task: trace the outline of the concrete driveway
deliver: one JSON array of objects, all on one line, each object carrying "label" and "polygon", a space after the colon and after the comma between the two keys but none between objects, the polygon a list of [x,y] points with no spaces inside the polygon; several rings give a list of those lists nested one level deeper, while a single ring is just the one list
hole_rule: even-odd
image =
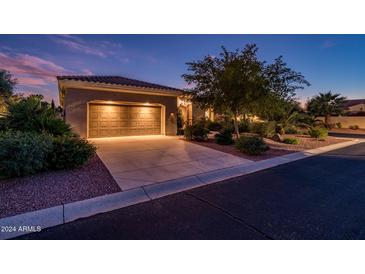
[{"label": "concrete driveway", "polygon": [[176,137],[160,136],[140,136],[136,137],[102,138],[90,140],[98,147],[97,153],[123,191],[139,187],[194,175],[210,171],[234,166],[251,162],[251,161],[205,147],[187,142]]}]

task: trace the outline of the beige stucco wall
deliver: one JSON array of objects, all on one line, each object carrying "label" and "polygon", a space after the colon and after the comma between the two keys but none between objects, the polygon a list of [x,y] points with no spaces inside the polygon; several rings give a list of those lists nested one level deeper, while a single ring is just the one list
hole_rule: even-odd
[{"label": "beige stucco wall", "polygon": [[202,109],[195,104],[192,104],[192,111],[193,121],[197,121],[203,118],[205,118],[205,110]]},{"label": "beige stucco wall", "polygon": [[109,101],[119,101],[141,103],[160,104],[165,107],[165,131],[166,135],[176,135],[177,129],[176,116],[177,118],[177,97],[171,96],[150,95],[119,92],[90,90],[70,88],[66,90],[64,101],[65,119],[80,136],[86,138],[87,136],[87,104],[92,101],[98,100]]},{"label": "beige stucco wall", "polygon": [[359,104],[357,105],[356,105],[349,107],[349,111],[354,111],[352,112],[359,111],[365,111],[365,104]]},{"label": "beige stucco wall", "polygon": [[[329,123],[331,124],[335,124],[339,122],[340,122],[343,128],[349,128],[349,126],[353,125],[357,125],[361,128],[364,128],[365,130],[365,117],[358,116],[360,117],[352,116],[339,116],[337,117],[330,117],[329,119]],[[323,121],[324,121],[324,117],[319,117],[316,119],[320,119]]]}]

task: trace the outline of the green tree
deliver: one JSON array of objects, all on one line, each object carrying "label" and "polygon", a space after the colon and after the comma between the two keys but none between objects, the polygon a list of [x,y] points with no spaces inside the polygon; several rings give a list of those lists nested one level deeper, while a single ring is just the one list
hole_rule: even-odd
[{"label": "green tree", "polygon": [[14,88],[17,82],[16,80],[8,71],[0,69],[0,114],[4,113],[6,111],[6,107],[9,99],[13,94],[14,92]]},{"label": "green tree", "polygon": [[280,129],[280,132],[286,132],[284,131],[292,126],[297,124],[297,119],[300,114],[304,112],[300,105],[297,101],[293,100],[285,100],[271,94],[261,102],[261,107],[259,111],[258,109],[258,114],[260,118],[265,119],[269,121],[275,121],[278,129]]},{"label": "green tree", "polygon": [[281,125],[284,128],[295,122],[295,118],[302,110],[298,102],[295,101],[295,98],[297,90],[304,89],[305,86],[310,86],[310,84],[299,71],[297,72],[288,67],[284,61],[282,56],[280,56],[274,60],[274,63],[270,64],[265,67],[265,75],[270,93],[257,102],[256,107],[256,112],[260,117],[270,121],[274,121]]},{"label": "green tree", "polygon": [[188,96],[203,109],[213,108],[215,112],[221,113],[228,112],[233,116],[235,131],[238,139],[239,138],[238,117],[252,113],[255,102],[265,96],[268,92],[266,80],[264,73],[264,63],[257,58],[257,53],[258,47],[254,44],[247,44],[243,50],[238,50],[230,52],[222,46],[222,51],[218,57],[206,56],[201,60],[187,63],[189,73],[182,76],[188,84],[194,86],[186,91]]},{"label": "green tree", "polygon": [[17,81],[8,71],[0,69],[0,96],[6,98],[8,98],[13,95],[14,91],[14,88],[17,82]]},{"label": "green tree", "polygon": [[330,91],[326,93],[320,93],[312,98],[307,102],[307,111],[311,114],[315,116],[324,116],[325,120],[325,125],[328,126],[329,118],[332,115],[339,115],[343,113],[343,109],[342,106],[346,99],[346,98],[342,96],[339,94],[334,94]]},{"label": "green tree", "polygon": [[268,81],[269,88],[271,92],[272,92],[278,97],[284,100],[291,101],[295,96],[297,90],[302,89],[306,86],[310,86],[310,84],[300,72],[297,72],[288,67],[286,63],[283,61],[283,57],[279,55],[279,57],[275,59],[273,63],[265,67],[265,75]]}]

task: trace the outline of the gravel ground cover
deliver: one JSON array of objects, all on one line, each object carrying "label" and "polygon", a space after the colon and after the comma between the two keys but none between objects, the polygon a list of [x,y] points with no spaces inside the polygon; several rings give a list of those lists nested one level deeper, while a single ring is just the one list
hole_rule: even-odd
[{"label": "gravel ground cover", "polygon": [[97,155],[85,165],[77,169],[57,171],[45,172],[31,176],[0,180],[0,218],[19,214],[27,212],[55,206],[67,203],[113,193],[121,191],[119,187],[111,175]]},{"label": "gravel ground cover", "polygon": [[291,151],[300,151],[317,148],[335,144],[344,142],[349,141],[348,139],[344,139],[330,136],[325,139],[327,140],[318,140],[307,135],[291,134],[287,134],[282,137],[287,138],[295,138],[299,140],[299,144],[295,145],[276,142],[270,139],[265,139],[265,142],[271,147],[269,148],[278,149],[283,149]]},{"label": "gravel ground cover", "polygon": [[277,142],[270,139],[264,139],[267,144],[269,145],[270,149],[266,152],[260,155],[248,155],[240,152],[236,149],[234,145],[222,145],[216,144],[212,136],[209,136],[208,140],[203,142],[194,142],[194,143],[214,149],[240,157],[254,161],[258,161],[275,157],[295,152],[307,150],[335,144],[343,142],[349,141],[349,139],[345,139],[333,137],[329,137],[324,141],[320,141],[316,139],[306,135],[290,134],[282,136],[285,138],[295,138],[299,140],[299,145],[288,144]]},{"label": "gravel ground cover", "polygon": [[353,134],[365,135],[365,129],[359,129],[355,130],[346,128],[338,129],[339,128],[335,128],[330,130],[331,133],[336,133]]}]

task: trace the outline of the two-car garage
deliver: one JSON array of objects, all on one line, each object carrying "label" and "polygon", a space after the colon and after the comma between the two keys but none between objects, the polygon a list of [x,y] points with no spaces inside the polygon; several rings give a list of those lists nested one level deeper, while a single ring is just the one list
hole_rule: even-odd
[{"label": "two-car garage", "polygon": [[57,77],[60,97],[60,104],[63,109],[63,116],[65,120],[80,137],[85,138],[115,137],[124,136],[161,135],[176,135],[177,131],[178,105],[178,99],[183,95],[183,91],[178,89],[161,85],[118,76],[79,76],[61,76]]},{"label": "two-car garage", "polygon": [[161,122],[161,106],[131,105],[99,104],[89,104],[89,122],[88,124],[89,138],[108,137],[127,136],[150,135],[158,135],[162,133]]}]

